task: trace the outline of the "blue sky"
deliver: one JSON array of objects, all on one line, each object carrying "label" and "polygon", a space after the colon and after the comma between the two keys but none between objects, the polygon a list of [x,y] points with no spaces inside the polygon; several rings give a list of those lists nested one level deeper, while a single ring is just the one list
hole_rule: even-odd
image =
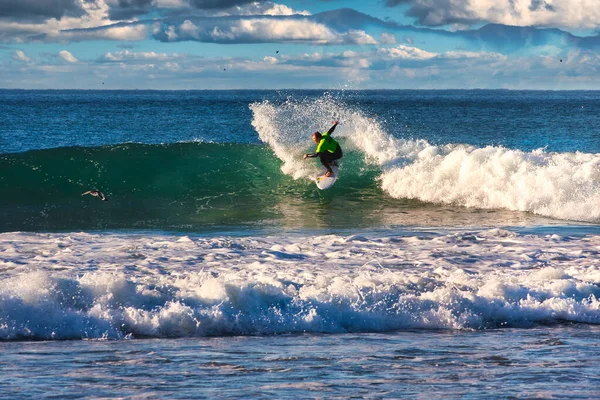
[{"label": "blue sky", "polygon": [[239,89],[322,88],[385,89],[505,88],[514,89],[600,89],[600,36],[598,32],[600,9],[589,0],[326,0],[251,1],[247,0],[42,0],[28,1],[0,0],[0,87],[34,89]]}]

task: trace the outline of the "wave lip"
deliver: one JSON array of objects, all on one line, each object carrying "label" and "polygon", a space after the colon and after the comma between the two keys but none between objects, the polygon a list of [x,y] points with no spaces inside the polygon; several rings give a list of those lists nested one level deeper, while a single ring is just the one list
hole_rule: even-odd
[{"label": "wave lip", "polygon": [[600,236],[572,237],[522,235],[496,229],[489,231],[463,232],[444,235],[376,237],[352,236],[291,237],[195,238],[173,236],[62,234],[1,234],[0,240],[4,249],[0,261],[0,338],[5,340],[24,339],[58,339],[256,335],[287,333],[385,332],[403,329],[484,329],[504,327],[522,327],[566,321],[600,324],[600,271],[596,263]]}]

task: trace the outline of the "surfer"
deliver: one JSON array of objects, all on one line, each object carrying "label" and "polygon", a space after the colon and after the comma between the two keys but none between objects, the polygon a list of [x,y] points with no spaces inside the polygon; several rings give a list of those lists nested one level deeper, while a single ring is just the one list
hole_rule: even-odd
[{"label": "surfer", "polygon": [[336,120],[333,125],[326,133],[322,134],[317,131],[313,133],[312,138],[314,142],[318,144],[316,152],[312,154],[304,154],[303,159],[319,157],[320,161],[327,169],[326,177],[332,176],[333,174],[332,166],[336,160],[341,159],[343,155],[341,147],[337,141],[336,141],[330,136],[333,132],[338,124]]}]

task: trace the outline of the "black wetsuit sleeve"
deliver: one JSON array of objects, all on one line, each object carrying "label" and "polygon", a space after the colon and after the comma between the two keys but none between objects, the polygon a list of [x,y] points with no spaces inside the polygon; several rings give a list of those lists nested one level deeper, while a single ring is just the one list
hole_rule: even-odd
[{"label": "black wetsuit sleeve", "polygon": [[334,124],[329,130],[327,133],[329,135],[331,135],[334,131],[337,126],[337,124]]}]

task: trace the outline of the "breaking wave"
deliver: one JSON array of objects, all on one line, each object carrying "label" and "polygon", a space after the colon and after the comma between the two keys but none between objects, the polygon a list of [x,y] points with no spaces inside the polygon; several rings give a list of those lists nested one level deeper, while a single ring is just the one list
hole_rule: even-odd
[{"label": "breaking wave", "polygon": [[424,140],[399,138],[401,133],[386,132],[381,123],[355,107],[347,105],[327,95],[317,100],[289,100],[279,103],[264,101],[250,105],[254,115],[253,124],[261,140],[269,145],[283,164],[280,170],[296,179],[312,176],[315,167],[303,161],[301,155],[314,147],[310,140],[310,132],[327,129],[335,118],[342,122],[334,133],[343,145],[346,155],[350,152],[358,155],[368,165],[376,166],[380,172],[377,178],[385,194],[400,199],[416,199],[427,203],[446,204],[479,209],[500,209],[528,212],[559,219],[593,222],[600,222],[600,154],[546,152],[542,149],[530,152],[491,146],[480,148],[463,144],[433,145]]}]

